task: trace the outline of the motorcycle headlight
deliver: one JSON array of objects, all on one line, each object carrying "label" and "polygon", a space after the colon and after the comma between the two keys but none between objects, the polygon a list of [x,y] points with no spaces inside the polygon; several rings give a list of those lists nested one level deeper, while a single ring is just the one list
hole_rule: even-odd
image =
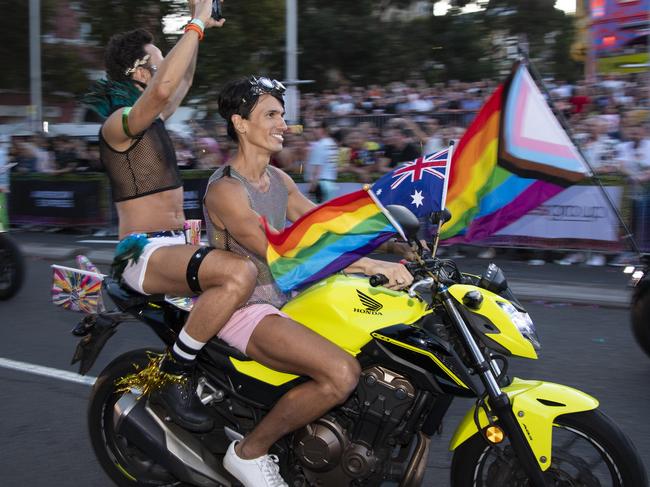
[{"label": "motorcycle headlight", "polygon": [[508,315],[524,338],[530,341],[535,350],[540,350],[541,346],[536,331],[535,325],[527,312],[518,311],[511,303],[503,301],[498,301],[497,303]]}]

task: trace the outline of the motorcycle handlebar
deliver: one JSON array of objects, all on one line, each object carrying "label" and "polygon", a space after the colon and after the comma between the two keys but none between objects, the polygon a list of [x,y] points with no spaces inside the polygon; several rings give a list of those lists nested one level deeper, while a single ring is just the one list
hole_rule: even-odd
[{"label": "motorcycle handlebar", "polygon": [[370,275],[369,281],[371,286],[374,287],[381,286],[387,284],[389,281],[388,277],[382,274],[375,274],[371,276]]}]

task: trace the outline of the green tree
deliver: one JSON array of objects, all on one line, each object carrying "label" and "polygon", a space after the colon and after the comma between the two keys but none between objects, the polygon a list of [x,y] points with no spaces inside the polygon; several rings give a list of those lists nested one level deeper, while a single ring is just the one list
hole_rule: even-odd
[{"label": "green tree", "polygon": [[153,34],[157,43],[164,52],[169,46],[169,42],[163,31],[163,19],[180,11],[187,2],[174,1],[166,0],[85,0],[82,4],[84,10],[83,19],[91,25],[91,37],[101,46],[105,46],[112,35],[121,32],[137,28],[145,28]]},{"label": "green tree", "polygon": [[192,93],[200,97],[212,99],[224,82],[235,77],[256,74],[282,79],[284,72],[285,4],[276,0],[251,0],[244,2],[226,2],[222,12],[227,21],[222,29],[209,29],[200,47],[198,63]]},{"label": "green tree", "polygon": [[[570,34],[570,20],[553,8],[554,0],[489,0],[486,11],[461,15],[461,9],[469,0],[454,0],[447,15],[440,17],[430,15],[412,20],[384,19],[382,14],[392,7],[404,8],[412,4],[413,0],[332,0],[325,2],[318,0],[300,0],[298,4],[299,32],[299,71],[301,79],[312,79],[316,81],[308,90],[336,87],[343,83],[362,85],[408,79],[412,76],[423,76],[433,82],[451,79],[472,80],[495,76],[495,69],[489,58],[491,33],[498,29],[513,33],[526,32],[531,44],[531,55],[540,56],[546,70],[564,72],[569,71],[567,38]],[[256,73],[283,79],[284,69],[285,2],[274,0],[249,0],[245,2],[228,2],[224,4],[224,15],[228,21],[222,30],[215,29],[208,31],[200,49],[199,61],[190,100],[210,101],[226,79]],[[86,19],[92,24],[92,35],[102,46],[114,32],[144,26],[154,33],[164,53],[177,41],[177,35],[164,35],[161,25],[167,15],[187,12],[186,2],[179,0],[86,0]],[[549,32],[556,32],[552,49],[547,46]],[[503,8],[513,9],[512,15],[495,15]]]},{"label": "green tree", "polygon": [[54,44],[44,44],[42,52],[42,68],[43,92],[47,94],[57,93],[66,96],[83,94],[88,88],[89,80],[85,70],[79,68],[84,66],[78,53],[75,49],[62,49],[61,46]]},{"label": "green tree", "polygon": [[443,81],[451,79],[465,81],[475,81],[486,78],[492,77],[495,73],[489,58],[490,48],[489,43],[485,41],[489,37],[481,13],[459,15],[457,10],[452,9],[447,15],[428,19],[430,36],[428,57],[430,65],[434,67],[428,75],[436,81]]},{"label": "green tree", "polygon": [[382,20],[382,12],[392,6],[408,6],[412,1],[387,0],[380,2],[361,0],[354,2],[334,0],[326,4],[315,0],[300,0],[300,71],[302,77],[318,80],[320,87],[333,86],[344,80],[357,84],[380,83],[423,76],[431,80],[445,80],[451,78],[466,80],[479,79],[491,72],[484,40],[485,30],[479,16],[455,15],[466,1],[455,2],[455,6],[448,15],[441,17],[429,16],[407,20],[394,19]]},{"label": "green tree", "polygon": [[[0,15],[0,60],[2,60],[2,75],[0,79],[0,89],[29,91],[29,65],[30,61],[29,52],[29,2],[22,0],[3,0],[3,11],[4,15]],[[51,0],[41,0],[41,33],[48,32],[50,26],[50,22],[53,5]]]},{"label": "green tree", "polygon": [[[225,4],[223,14],[227,20],[223,29],[208,29],[200,47],[200,54],[190,98],[210,99],[222,83],[235,76],[257,73],[281,77],[283,72],[284,36],[284,3],[273,0],[250,0],[245,2],[229,2]],[[164,34],[163,21],[168,15],[188,15],[187,1],[180,0],[86,0],[84,4],[85,18],[92,26],[92,36],[100,46],[105,46],[109,38],[116,33],[135,28],[145,28],[154,34],[156,43],[164,53],[168,52],[178,39],[178,34]]]},{"label": "green tree", "polygon": [[485,12],[486,24],[492,30],[505,30],[511,35],[518,35],[529,43],[529,56],[539,70],[546,74],[560,77],[574,81],[580,73],[579,65],[570,59],[569,51],[574,35],[573,17],[567,15],[554,7],[555,0],[489,0]]}]

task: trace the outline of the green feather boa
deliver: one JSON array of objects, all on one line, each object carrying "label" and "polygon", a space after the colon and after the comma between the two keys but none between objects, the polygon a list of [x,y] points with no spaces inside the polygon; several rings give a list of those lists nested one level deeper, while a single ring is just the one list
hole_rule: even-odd
[{"label": "green feather boa", "polygon": [[138,261],[142,253],[144,248],[149,242],[146,234],[132,234],[120,241],[116,248],[115,256],[111,266],[111,274],[114,279],[120,280],[125,269],[130,264],[136,264]]},{"label": "green feather boa", "polygon": [[83,104],[97,113],[105,119],[114,111],[119,108],[127,106],[133,106],[141,94],[141,92],[133,81],[115,81],[108,79],[101,79],[94,84],[91,92],[87,93],[82,99]]}]

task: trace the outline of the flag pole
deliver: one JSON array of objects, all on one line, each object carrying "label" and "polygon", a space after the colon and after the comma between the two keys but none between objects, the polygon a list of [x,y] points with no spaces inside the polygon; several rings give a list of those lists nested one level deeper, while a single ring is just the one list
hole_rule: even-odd
[{"label": "flag pole", "polygon": [[449,179],[450,179],[451,164],[452,160],[455,142],[452,139],[449,143],[446,165],[445,176],[443,184],[443,190],[441,200],[438,222],[437,221],[436,231],[432,247],[432,257],[435,257],[439,243],[441,230],[443,224],[444,211],[446,207],[446,199]]},{"label": "flag pole", "polygon": [[379,208],[389,221],[396,229],[404,241],[409,242],[401,226],[394,218],[387,209],[386,209],[372,190],[369,184],[364,184],[363,188],[368,194],[373,201]]},{"label": "flag pole", "polygon": [[446,205],[446,198],[447,194],[448,184],[450,177],[451,163],[453,155],[455,142],[452,139],[449,143],[448,150],[445,173],[445,177],[443,185],[443,190],[440,209],[441,211],[445,209]]},{"label": "flag pole", "polygon": [[519,54],[535,80],[545,94],[547,103],[550,107],[586,165],[590,172],[590,176],[597,184],[607,202],[619,221],[625,233],[623,239],[629,241],[634,252],[641,258],[643,254],[634,237],[611,198],[609,194],[605,189],[600,178],[596,174],[591,164],[587,159],[584,154],[581,147],[575,141],[570,127],[566,119],[561,112],[556,108],[549,92],[542,78],[537,70],[523,50],[518,45]]}]

